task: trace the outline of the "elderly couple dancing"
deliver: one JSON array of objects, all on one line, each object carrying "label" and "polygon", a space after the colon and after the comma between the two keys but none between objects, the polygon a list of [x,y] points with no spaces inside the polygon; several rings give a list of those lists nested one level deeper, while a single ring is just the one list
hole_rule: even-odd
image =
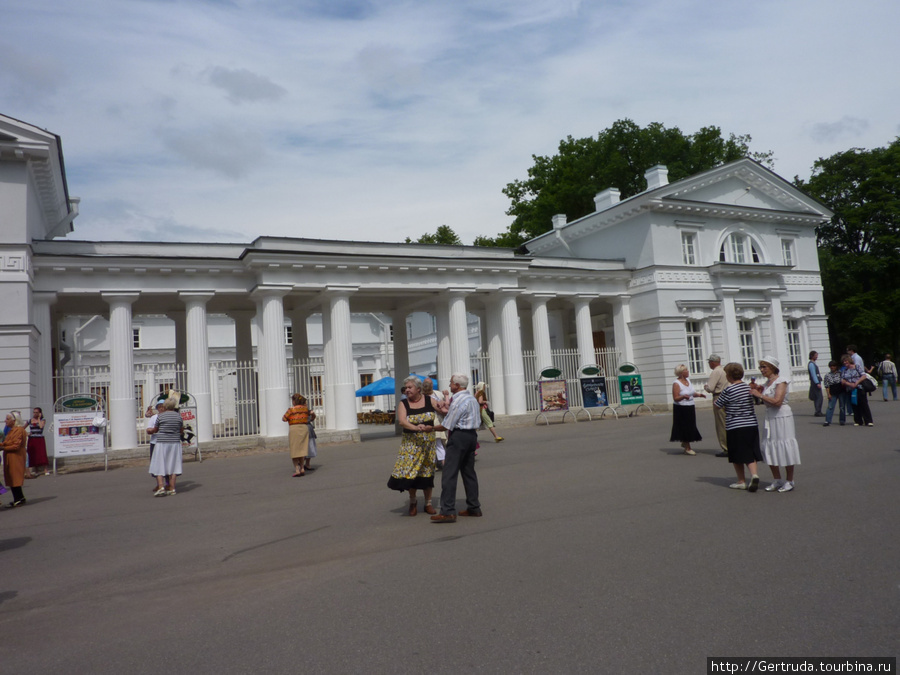
[{"label": "elderly couple dancing", "polygon": [[[397,418],[403,432],[399,454],[387,487],[402,492],[408,490],[410,497],[408,514],[413,517],[418,513],[417,490],[422,490],[425,501],[425,511],[434,523],[454,523],[458,517],[480,517],[482,513],[478,493],[478,482],[474,464],[478,429],[481,423],[481,411],[479,403],[467,389],[470,380],[465,374],[456,373],[451,376],[449,390],[444,398],[426,391],[426,385],[415,376],[408,377],[403,383],[402,390],[406,397],[399,402]],[[434,479],[438,431],[448,433],[441,484],[440,513],[436,513],[431,501]],[[460,474],[465,488],[467,509],[456,514],[456,491]]]}]

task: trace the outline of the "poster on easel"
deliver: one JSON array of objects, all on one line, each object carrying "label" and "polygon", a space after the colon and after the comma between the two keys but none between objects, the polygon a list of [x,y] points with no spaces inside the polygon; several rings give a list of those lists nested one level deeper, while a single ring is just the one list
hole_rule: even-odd
[{"label": "poster on easel", "polygon": [[541,402],[541,412],[567,411],[569,407],[567,391],[567,384],[565,380],[543,380],[538,383]]},{"label": "poster on easel", "polygon": [[596,407],[604,407],[608,406],[608,400],[606,378],[601,376],[596,377],[584,377],[580,378],[580,383],[582,394],[583,407],[587,408]]},{"label": "poster on easel", "polygon": [[618,375],[620,404],[623,405],[640,404],[644,404],[644,399],[641,374],[637,373]]},{"label": "poster on easel", "polygon": [[54,428],[55,456],[71,456],[95,454],[101,454],[105,452],[103,426],[95,424],[98,412],[67,412],[54,414]]}]

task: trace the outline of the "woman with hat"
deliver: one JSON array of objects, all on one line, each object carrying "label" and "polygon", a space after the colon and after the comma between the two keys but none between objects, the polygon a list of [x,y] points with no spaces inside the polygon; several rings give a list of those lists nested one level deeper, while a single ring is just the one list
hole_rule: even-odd
[{"label": "woman with hat", "polygon": [[[763,441],[763,455],[771,470],[774,480],[765,490],[769,492],[776,491],[783,493],[794,489],[794,466],[800,464],[799,446],[796,439],[794,421],[792,411],[787,402],[787,397],[790,381],[779,373],[779,360],[770,356],[765,356],[759,363],[760,373],[769,379],[762,385],[751,385],[751,394],[766,405],[765,429]],[[785,467],[786,480],[782,479],[780,467]]]}]

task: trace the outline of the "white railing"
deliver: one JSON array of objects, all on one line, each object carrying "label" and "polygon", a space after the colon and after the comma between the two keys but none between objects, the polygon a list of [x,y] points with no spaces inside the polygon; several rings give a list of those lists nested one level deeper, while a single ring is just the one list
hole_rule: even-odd
[{"label": "white railing", "polygon": [[[578,372],[582,366],[591,364],[581,364],[578,349],[559,349],[551,351],[552,366],[562,371],[560,379],[566,379],[570,407],[579,407],[583,404]],[[617,379],[619,362],[619,351],[607,348],[594,350],[595,364],[601,366],[601,374],[607,378],[607,386],[608,404],[612,406],[619,404]],[[540,410],[538,383],[540,376],[536,362],[535,351],[523,351],[525,371],[527,410],[532,411]]]}]

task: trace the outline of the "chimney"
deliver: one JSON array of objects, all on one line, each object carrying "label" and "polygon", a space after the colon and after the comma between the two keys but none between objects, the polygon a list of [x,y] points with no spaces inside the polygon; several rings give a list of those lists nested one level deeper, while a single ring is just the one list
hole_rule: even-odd
[{"label": "chimney", "polygon": [[620,190],[613,188],[608,188],[598,193],[594,198],[595,206],[595,211],[599,212],[609,208],[620,202]]},{"label": "chimney", "polygon": [[553,228],[556,230],[562,229],[567,223],[567,218],[565,214],[557,214],[552,217]]},{"label": "chimney", "polygon": [[645,178],[647,182],[647,190],[655,189],[663,186],[668,185],[668,171],[665,165],[660,164],[648,169],[645,173]]}]

